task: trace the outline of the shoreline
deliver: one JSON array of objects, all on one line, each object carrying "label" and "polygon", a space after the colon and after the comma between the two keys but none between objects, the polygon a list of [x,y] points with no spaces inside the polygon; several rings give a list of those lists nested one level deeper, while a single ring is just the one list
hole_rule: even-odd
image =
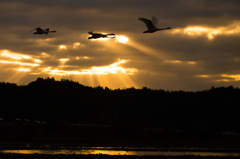
[{"label": "shoreline", "polygon": [[0,151],[3,150],[106,150],[125,151],[153,151],[170,152],[168,151],[175,152],[187,152],[191,151],[198,152],[239,152],[240,154],[240,149],[238,148],[193,148],[195,147],[190,148],[186,148],[186,147],[181,148],[175,147],[177,148],[158,147],[116,147],[90,146],[91,147],[87,146],[67,147],[52,147],[47,145],[47,147],[45,146],[32,146],[34,147],[26,146],[10,146],[3,147],[5,146],[0,146]]},{"label": "shoreline", "polygon": [[177,156],[140,156],[134,155],[136,156],[118,155],[62,155],[64,154],[57,155],[43,154],[45,155],[35,154],[4,154],[0,153],[0,158],[9,159],[15,159],[13,158],[20,159],[38,159],[42,158],[47,159],[56,159],[54,158],[61,159],[74,159],[78,158],[85,159],[233,159],[238,158],[240,157],[228,156],[193,156],[189,155]]},{"label": "shoreline", "polygon": [[175,149],[147,148],[133,148],[129,147],[125,148],[117,147],[119,148],[109,147],[79,147],[65,148],[67,147],[55,148],[51,147],[38,149],[39,148],[23,148],[23,147],[19,149],[15,148],[9,149],[4,149],[0,150],[0,154],[5,155],[10,155],[8,154],[15,155],[38,155],[42,156],[47,155],[51,155],[55,156],[62,155],[68,155],[70,156],[75,155],[80,156],[85,155],[83,156],[90,155],[97,156],[101,155],[110,156],[146,156],[150,157],[155,156],[165,156],[169,157],[174,156],[191,156],[212,157],[216,157],[214,156],[223,157],[240,157],[240,151],[237,149],[207,149],[187,148],[189,149],[183,148],[179,149],[173,148]]}]

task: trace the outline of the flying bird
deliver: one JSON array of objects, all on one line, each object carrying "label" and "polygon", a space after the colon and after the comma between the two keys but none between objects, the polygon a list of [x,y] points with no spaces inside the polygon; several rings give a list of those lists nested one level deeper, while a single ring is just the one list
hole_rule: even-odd
[{"label": "flying bird", "polygon": [[154,16],[152,17],[152,21],[144,18],[139,18],[137,19],[145,23],[148,29],[149,30],[147,30],[142,33],[151,33],[161,30],[172,29],[170,27],[162,28],[157,28],[158,19]]},{"label": "flying bird", "polygon": [[36,28],[29,32],[33,32],[31,31],[35,30],[37,31],[33,33],[36,34],[43,34],[47,35],[48,33],[52,33],[57,32],[55,30],[51,31],[49,31],[49,28],[45,29],[44,30],[39,27],[37,28]]},{"label": "flying bird", "polygon": [[88,39],[92,39],[105,38],[115,38],[114,34],[115,35],[114,33],[109,34],[101,33],[93,33],[93,31],[89,32],[88,33],[92,36],[88,37]]}]

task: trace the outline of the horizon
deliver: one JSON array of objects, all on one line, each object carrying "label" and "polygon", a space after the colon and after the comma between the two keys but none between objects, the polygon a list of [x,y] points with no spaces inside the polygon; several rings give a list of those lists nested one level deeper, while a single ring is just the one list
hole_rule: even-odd
[{"label": "horizon", "polygon": [[160,89],[162,88],[158,89],[152,89],[144,86],[141,88],[136,88],[132,86],[130,87],[119,88],[113,89],[106,86],[101,86],[99,85],[95,86],[91,86],[85,85],[76,81],[71,80],[67,79],[63,79],[57,80],[53,77],[52,78],[48,77],[46,78],[42,78],[38,77],[36,80],[32,81],[27,84],[21,85],[15,83],[5,82],[1,82],[0,80],[0,84],[3,83],[8,84],[6,83],[11,84],[13,84],[19,86],[27,86],[31,83],[33,82],[37,82],[40,79],[45,81],[50,80],[54,80],[54,82],[71,82],[76,83],[85,87],[96,88],[100,87],[104,89],[102,90],[106,90],[107,89],[111,91],[120,90],[124,90],[131,89],[140,90],[147,89],[153,91],[160,91],[171,92],[169,93],[174,92],[186,92],[195,93],[204,91],[208,91],[214,89],[229,88],[236,89],[240,89],[237,87],[235,87],[231,85],[227,86],[223,86],[217,87],[211,86],[211,88],[201,90],[193,91],[177,90],[170,90]]},{"label": "horizon", "polygon": [[[227,1],[219,0],[189,0],[149,1],[139,0],[137,4],[134,0],[111,1],[105,0],[100,1],[92,0],[84,2],[75,0],[52,0],[51,2],[44,0],[40,2],[28,0],[1,0],[0,5],[1,14],[0,16],[2,32],[0,34],[0,80],[19,85],[24,85],[38,78],[54,77],[55,80],[68,79],[92,87],[98,86],[107,87],[111,89],[136,88],[146,87],[152,89],[194,91],[205,90],[213,87],[225,87],[232,86],[237,88],[240,84],[240,57],[239,53],[240,45],[240,12],[239,8],[240,2],[232,0]],[[148,27],[137,18],[145,18],[151,20],[154,15],[158,19],[158,28],[172,27],[172,29],[157,31],[153,33],[143,33]],[[90,31],[94,33],[115,34],[116,38],[105,38],[92,40],[88,39]],[[38,27],[44,29],[49,28],[50,31],[57,31],[46,35],[37,35],[30,31]]]}]

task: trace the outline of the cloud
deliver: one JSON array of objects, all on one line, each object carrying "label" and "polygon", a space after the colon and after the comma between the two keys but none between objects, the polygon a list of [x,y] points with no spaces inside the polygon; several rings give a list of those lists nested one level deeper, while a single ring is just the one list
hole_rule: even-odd
[{"label": "cloud", "polygon": [[[46,73],[52,75],[88,75],[92,75],[94,74],[99,75],[116,74],[119,72],[130,75],[134,74],[138,70],[134,68],[124,68],[120,66],[122,64],[128,62],[128,60],[119,60],[119,61],[114,63],[107,66],[103,66],[99,67],[93,66],[93,67],[89,69],[73,70],[72,71],[68,70],[60,70],[57,68],[54,69],[50,67],[44,68],[41,69],[42,73]],[[65,62],[69,60],[70,59],[60,59],[61,62]]]},{"label": "cloud", "polygon": [[201,26],[189,26],[185,28],[181,29],[179,28],[177,28],[171,32],[174,34],[184,34],[195,37],[196,36],[206,36],[209,40],[213,40],[217,35],[236,35],[240,36],[240,22],[234,22],[234,23],[227,26],[222,26],[217,28],[213,28]]},{"label": "cloud", "polygon": [[16,53],[11,52],[8,50],[0,50],[0,56],[2,57],[0,61],[0,63],[5,64],[9,64],[25,66],[33,66],[31,67],[39,66],[40,61],[39,59],[35,59],[32,57],[27,55]]}]

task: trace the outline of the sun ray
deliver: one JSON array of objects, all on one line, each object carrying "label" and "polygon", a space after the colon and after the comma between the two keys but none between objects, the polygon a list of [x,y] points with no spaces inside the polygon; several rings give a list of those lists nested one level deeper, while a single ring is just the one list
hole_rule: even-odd
[{"label": "sun ray", "polygon": [[97,75],[97,80],[98,78],[99,83],[102,87],[106,87],[108,84],[109,86],[109,84],[106,79],[106,77],[101,75]]},{"label": "sun ray", "polygon": [[27,72],[25,71],[15,71],[15,73],[13,75],[6,79],[7,82],[14,83],[18,83],[25,75],[26,77],[26,75],[28,71]]},{"label": "sun ray", "polygon": [[162,59],[169,59],[169,56],[168,56],[161,51],[160,50],[156,50],[152,48],[146,46],[142,44],[135,42],[131,40],[132,41],[130,41],[126,44],[141,52],[148,55],[154,56],[155,58]]},{"label": "sun ray", "polygon": [[[122,85],[122,88],[128,88],[132,87],[139,88],[138,84],[134,82],[131,78],[131,76],[123,74],[117,74],[119,80],[120,79],[121,80],[121,84],[118,83],[117,85]],[[117,87],[115,86],[114,86],[115,88]]]}]

